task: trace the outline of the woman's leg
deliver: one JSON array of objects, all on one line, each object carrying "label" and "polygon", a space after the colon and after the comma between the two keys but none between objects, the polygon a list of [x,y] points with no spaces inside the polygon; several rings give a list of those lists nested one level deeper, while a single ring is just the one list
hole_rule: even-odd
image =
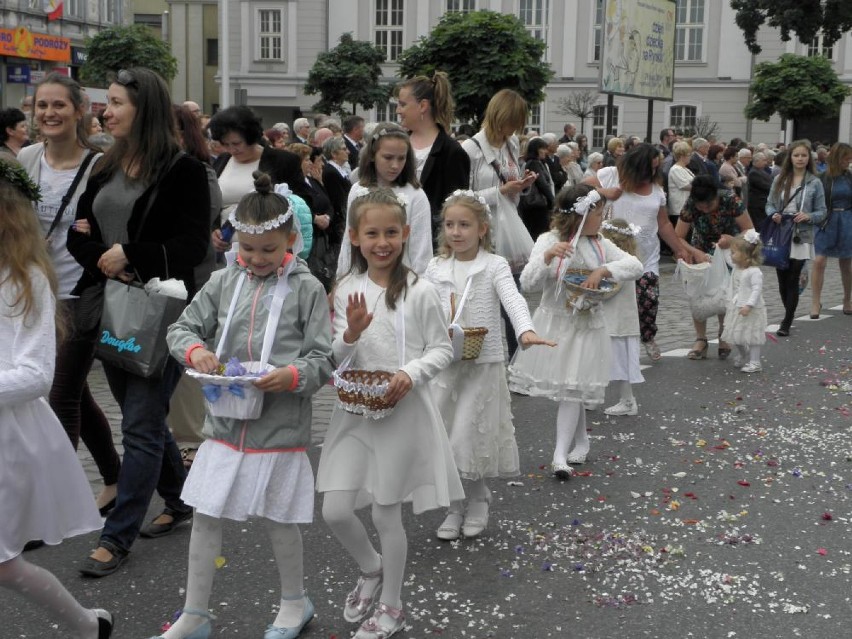
[{"label": "woman's leg", "polygon": [[826,256],[820,255],[816,255],[813,261],[810,280],[812,293],[811,298],[811,307],[810,316],[817,316],[820,314],[821,304],[821,294],[824,280],[824,276],[827,260]]},{"label": "woman's leg", "polygon": [[693,323],[696,337],[692,348],[686,356],[690,359],[696,360],[705,359],[707,350],[706,325],[706,320],[698,320],[693,318]]},{"label": "woman's leg", "polygon": [[173,625],[162,635],[167,639],[182,639],[191,633],[200,626],[208,622],[210,618],[188,611],[208,611],[214,576],[216,569],[216,558],[221,555],[222,543],[222,520],[195,512],[189,547],[188,573],[184,611]]},{"label": "woman's leg", "polygon": [[647,271],[636,283],[637,302],[640,324],[640,334],[642,343],[654,343],[657,330],[656,320],[659,303],[659,296],[658,275]]},{"label": "woman's leg", "polygon": [[0,563],[0,586],[16,592],[44,609],[53,617],[72,630],[75,635],[83,639],[95,639],[98,635],[98,621],[94,611],[83,607],[59,581],[53,574],[42,568],[29,563],[20,556],[18,556],[8,561]]},{"label": "woman's leg", "polygon": [[265,521],[279,573],[281,598],[279,611],[273,623],[277,628],[296,628],[302,624],[305,606],[302,538],[298,525],[278,523],[267,519]]},{"label": "woman's leg", "polygon": [[779,275],[779,289],[782,295],[782,299],[785,309],[785,315],[780,328],[788,330],[791,326],[795,315],[799,300],[799,280],[805,261],[803,260],[790,259],[788,269],[777,271]]},{"label": "woman's leg", "polygon": [[843,290],[843,311],[847,313],[852,312],[852,297],[849,296],[852,294],[852,258],[839,258],[839,266]]}]

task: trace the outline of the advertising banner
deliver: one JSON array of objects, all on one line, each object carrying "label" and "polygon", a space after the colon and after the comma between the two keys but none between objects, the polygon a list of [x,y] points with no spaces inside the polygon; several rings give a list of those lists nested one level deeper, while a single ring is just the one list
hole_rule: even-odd
[{"label": "advertising banner", "polygon": [[23,26],[13,29],[0,29],[0,55],[22,58],[71,63],[71,39],[47,34],[33,33]]}]

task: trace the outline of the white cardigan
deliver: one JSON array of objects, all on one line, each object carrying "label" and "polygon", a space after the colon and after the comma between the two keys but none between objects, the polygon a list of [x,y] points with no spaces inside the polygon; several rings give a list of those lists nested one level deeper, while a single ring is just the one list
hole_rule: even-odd
[{"label": "white cardigan", "polygon": [[737,309],[747,305],[753,308],[764,307],[764,300],[762,295],[763,281],[763,273],[758,267],[753,266],[742,270],[738,269],[734,270],[730,283],[731,288],[729,298]]},{"label": "white cardigan", "polygon": [[[403,186],[393,186],[392,189],[395,193],[403,195],[408,201],[406,212],[410,233],[405,245],[402,262],[418,275],[423,273],[433,255],[431,209],[428,199],[423,190],[407,184]],[[359,185],[356,182],[350,190],[347,201],[347,226],[343,238],[338,260],[337,271],[338,279],[350,271],[351,263],[351,242],[349,236],[348,211]]]},{"label": "white cardigan", "polygon": [[[470,268],[469,277],[473,278],[465,307],[470,327],[488,327],[481,354],[475,361],[479,363],[504,362],[502,331],[501,304],[506,310],[518,338],[524,333],[534,329],[526,301],[517,289],[507,261],[503,258],[480,249]],[[446,317],[450,315],[450,295],[455,292],[459,297],[463,291],[456,291],[453,275],[454,257],[434,257],[425,271],[424,277],[435,285],[439,292],[442,308]]]}]

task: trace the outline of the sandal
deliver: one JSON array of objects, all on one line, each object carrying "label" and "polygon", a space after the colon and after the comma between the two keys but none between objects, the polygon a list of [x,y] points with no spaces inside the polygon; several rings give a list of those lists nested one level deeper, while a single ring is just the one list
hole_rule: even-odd
[{"label": "sandal", "polygon": [[[377,570],[369,573],[361,572],[355,587],[347,596],[343,615],[345,620],[351,623],[355,623],[363,620],[367,615],[374,601],[380,592],[383,582],[383,566]],[[361,592],[369,579],[378,580],[372,592],[369,596],[362,596]]]},{"label": "sandal", "polygon": [[[721,360],[726,360],[729,356],[731,352],[731,347],[727,343],[722,341],[722,336],[721,331],[718,336],[719,338],[719,345],[717,350],[718,358]],[[725,344],[725,346],[722,345]]]},{"label": "sandal", "polygon": [[449,541],[457,540],[460,537],[463,520],[463,516],[461,513],[449,512],[444,521],[438,529],[436,535],[440,540]]},{"label": "sandal", "polygon": [[[371,617],[362,623],[356,634],[354,635],[354,639],[387,639],[405,628],[405,616],[402,610],[391,607],[383,603],[379,603]],[[383,617],[389,617],[392,621],[392,625],[382,625],[380,622]]]},{"label": "sandal", "polygon": [[696,344],[700,342],[703,342],[703,347],[699,349],[698,348],[694,348],[687,353],[687,358],[691,360],[701,360],[706,359],[706,355],[708,350],[708,340],[705,338],[696,338],[695,341]]},{"label": "sandal", "polygon": [[180,449],[181,457],[184,466],[186,470],[190,469],[195,458],[197,452],[196,448],[187,447]]}]

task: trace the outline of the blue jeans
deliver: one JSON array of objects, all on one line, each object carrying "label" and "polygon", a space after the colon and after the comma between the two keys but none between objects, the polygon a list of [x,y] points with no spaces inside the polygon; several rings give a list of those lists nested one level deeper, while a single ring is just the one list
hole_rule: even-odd
[{"label": "blue jeans", "polygon": [[181,371],[177,362],[169,357],[162,379],[146,379],[104,363],[104,369],[109,386],[122,412],[122,440],[124,455],[118,479],[116,506],[107,517],[101,538],[128,552],[143,524],[154,490],[164,499],[166,507],[179,511],[191,510],[181,501],[180,496],[186,476],[179,450],[166,424],[169,401],[179,379]]}]

